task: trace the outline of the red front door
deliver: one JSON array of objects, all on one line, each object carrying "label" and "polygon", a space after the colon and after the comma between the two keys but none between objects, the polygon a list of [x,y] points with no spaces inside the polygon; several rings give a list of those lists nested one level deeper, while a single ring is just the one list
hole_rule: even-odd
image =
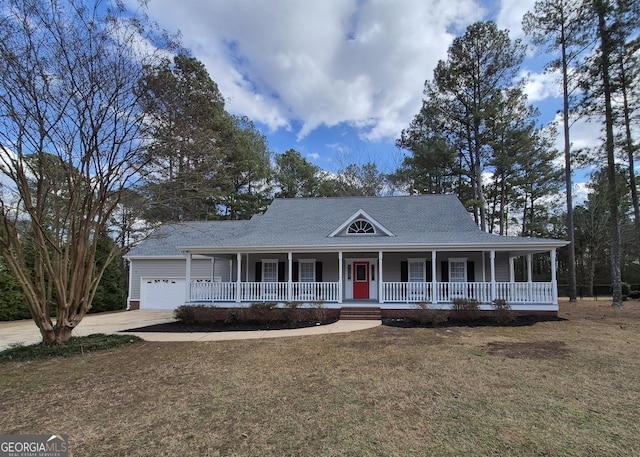
[{"label": "red front door", "polygon": [[354,270],[354,282],[353,299],[369,299],[369,262],[354,262],[353,266]]}]

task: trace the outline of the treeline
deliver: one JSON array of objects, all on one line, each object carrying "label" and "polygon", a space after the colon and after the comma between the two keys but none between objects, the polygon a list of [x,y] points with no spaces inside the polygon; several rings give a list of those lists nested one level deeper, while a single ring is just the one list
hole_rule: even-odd
[{"label": "treeline", "polygon": [[203,65],[196,58],[181,54],[159,67],[148,68],[140,86],[145,113],[149,121],[151,141],[146,150],[143,171],[145,180],[137,190],[140,202],[145,202],[143,216],[145,220],[158,222],[191,220],[246,219],[259,212],[263,212],[274,197],[292,198],[299,197],[326,196],[379,195],[383,192],[385,178],[375,163],[349,164],[335,174],[324,172],[293,149],[275,155],[270,151],[265,137],[248,118],[231,115],[225,109],[223,96]]},{"label": "treeline", "polygon": [[[92,302],[91,313],[125,309],[127,295],[126,272],[126,266],[123,259],[117,259],[107,265]],[[9,271],[2,257],[0,257],[0,321],[24,319],[31,318],[26,302],[23,290],[15,276]],[[108,256],[115,242],[108,234],[102,234],[98,242],[98,250],[96,260],[98,269],[104,266]],[[27,262],[30,270],[35,269],[35,251],[25,246],[27,252],[32,253]],[[54,295],[49,282],[45,281],[44,288],[48,290],[47,294],[48,300],[53,300]],[[25,240],[24,243],[27,245],[34,240]]]}]

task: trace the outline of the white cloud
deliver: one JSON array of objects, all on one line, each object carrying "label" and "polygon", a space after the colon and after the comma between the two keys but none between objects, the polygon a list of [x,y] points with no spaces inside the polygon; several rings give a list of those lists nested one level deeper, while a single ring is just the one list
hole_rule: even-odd
[{"label": "white cloud", "polygon": [[574,206],[583,204],[587,200],[590,190],[588,187],[588,182],[579,182],[573,184],[572,202]]},{"label": "white cloud", "polygon": [[[602,124],[595,121],[590,121],[585,117],[573,120],[570,125],[570,139],[572,150],[586,149],[600,146],[602,143],[602,132],[601,130]],[[557,124],[559,133],[557,137],[555,147],[560,151],[564,151],[564,138],[562,134],[562,113],[557,113],[554,122]]]},{"label": "white cloud", "polygon": [[534,103],[549,99],[562,97],[562,89],[560,77],[557,73],[529,73],[522,76],[526,76],[527,80],[524,91],[527,96],[530,103]]},{"label": "white cloud", "polygon": [[267,125],[273,130],[284,128],[291,130],[294,123],[303,126],[295,132],[300,139],[321,125],[332,127],[343,123],[360,129],[362,138],[372,141],[397,137],[419,110],[424,81],[431,78],[437,60],[446,58],[446,52],[454,37],[469,24],[482,18],[485,12],[475,0],[406,0],[402,2],[375,0],[365,2],[358,0],[327,0],[312,2],[285,0],[276,3],[253,0],[212,0],[205,2],[197,0],[154,0],[150,5],[150,15],[164,27],[173,30],[181,30],[184,43],[205,65],[228,101],[227,107],[232,112],[242,114]]},{"label": "white cloud", "polygon": [[536,0],[501,0],[496,22],[500,29],[508,29],[510,32],[510,37],[513,39],[524,37],[524,32],[522,28],[522,20],[525,13],[532,11]]}]

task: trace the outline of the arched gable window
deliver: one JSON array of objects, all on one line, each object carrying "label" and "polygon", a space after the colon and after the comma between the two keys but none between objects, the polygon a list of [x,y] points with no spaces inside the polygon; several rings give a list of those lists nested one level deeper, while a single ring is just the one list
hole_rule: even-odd
[{"label": "arched gable window", "polygon": [[360,219],[351,223],[347,229],[347,234],[376,234],[375,229],[371,223],[365,220]]}]

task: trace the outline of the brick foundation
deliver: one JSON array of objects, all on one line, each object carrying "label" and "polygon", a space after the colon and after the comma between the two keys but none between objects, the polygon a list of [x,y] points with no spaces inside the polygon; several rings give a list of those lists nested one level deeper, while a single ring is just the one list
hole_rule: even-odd
[{"label": "brick foundation", "polygon": [[139,310],[140,308],[140,301],[138,300],[131,300],[129,303],[129,310]]},{"label": "brick foundation", "polygon": [[[381,309],[382,319],[417,319],[419,315],[420,310],[412,309]],[[557,317],[557,311],[513,311],[514,316],[530,316],[546,318],[553,318]],[[452,310],[432,310],[449,318],[454,316]],[[477,312],[479,317],[484,317],[490,316],[495,312],[490,310],[481,310]]]}]

